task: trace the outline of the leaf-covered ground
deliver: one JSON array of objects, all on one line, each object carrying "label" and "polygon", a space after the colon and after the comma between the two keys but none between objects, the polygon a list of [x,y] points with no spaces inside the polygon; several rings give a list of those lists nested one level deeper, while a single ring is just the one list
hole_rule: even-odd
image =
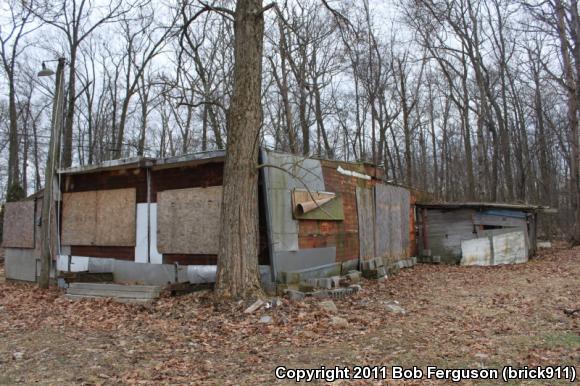
[{"label": "leaf-covered ground", "polygon": [[[538,258],[522,265],[495,267],[470,267],[417,265],[382,283],[365,281],[361,293],[336,302],[339,316],[349,320],[346,328],[332,325],[332,314],[322,310],[315,299],[298,303],[285,301],[282,306],[248,315],[243,313],[244,304],[215,308],[208,293],[198,293],[176,298],[163,298],[150,306],[127,305],[106,301],[68,301],[59,290],[42,291],[29,284],[4,282],[0,267],[0,384],[270,384],[275,382],[274,369],[280,365],[292,368],[368,365],[439,366],[447,368],[553,365],[576,365],[580,370],[580,311],[569,316],[564,310],[580,309],[580,248],[543,250]],[[384,302],[396,299],[407,311],[405,315],[388,313]],[[266,314],[273,316],[273,324],[262,324],[257,321]]]}]

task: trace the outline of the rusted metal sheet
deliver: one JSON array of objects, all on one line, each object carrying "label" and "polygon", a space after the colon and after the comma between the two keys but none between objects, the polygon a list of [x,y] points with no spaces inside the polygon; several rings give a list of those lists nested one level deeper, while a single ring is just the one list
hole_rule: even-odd
[{"label": "rusted metal sheet", "polygon": [[31,200],[26,201],[12,202],[6,202],[4,209],[3,234],[3,247],[8,248],[35,248],[35,202]]},{"label": "rusted metal sheet", "polygon": [[[441,209],[425,209],[421,211],[423,227],[422,232],[420,254],[425,255],[426,250],[430,250],[432,256],[440,256],[443,262],[455,264],[461,260],[461,241],[476,238],[477,234],[472,220],[475,209],[455,209],[451,210]],[[422,215],[426,214],[426,218]]]},{"label": "rusted metal sheet", "polygon": [[171,190],[164,191],[158,193],[158,211],[157,244],[159,252],[166,254],[217,254],[219,245],[219,228],[222,194],[222,186],[213,187]]},{"label": "rusted metal sheet", "polygon": [[356,196],[357,206],[359,239],[360,257],[362,259],[371,259],[375,257],[374,239],[375,235],[374,231],[375,217],[373,190],[359,187],[356,187]]},{"label": "rusted metal sheet", "polygon": [[375,257],[385,257],[391,260],[396,260],[407,256],[409,241],[409,231],[410,192],[406,189],[390,185],[378,184],[374,187],[375,191],[375,207],[376,211],[375,216],[376,221],[375,232]]},{"label": "rusted metal sheet", "polygon": [[120,189],[67,193],[63,193],[62,224],[62,234],[61,239],[63,245],[72,245],[131,246],[135,246],[135,233],[136,191],[134,187],[126,189]]}]

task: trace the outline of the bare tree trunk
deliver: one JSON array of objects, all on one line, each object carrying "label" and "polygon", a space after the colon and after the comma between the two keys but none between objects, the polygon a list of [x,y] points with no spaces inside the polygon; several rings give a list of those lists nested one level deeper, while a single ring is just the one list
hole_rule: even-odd
[{"label": "bare tree trunk", "polygon": [[224,169],[223,197],[221,215],[220,242],[216,283],[216,294],[218,299],[226,299],[247,298],[261,294],[258,259],[259,232],[258,227],[258,172],[257,165],[259,145],[259,138],[262,121],[261,93],[264,22],[261,0],[237,0],[234,19],[234,61],[233,92],[228,119],[228,137],[227,152]]}]

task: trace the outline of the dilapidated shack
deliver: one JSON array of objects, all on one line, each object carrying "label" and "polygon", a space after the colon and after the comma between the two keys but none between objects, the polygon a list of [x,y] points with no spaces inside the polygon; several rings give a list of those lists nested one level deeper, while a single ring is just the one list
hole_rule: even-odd
[{"label": "dilapidated shack", "polygon": [[[217,261],[224,151],[213,151],[183,156],[157,159],[140,157],[105,162],[101,164],[68,168],[59,172],[60,189],[54,266],[56,276],[61,272],[111,272],[115,281],[160,284],[180,282],[210,282],[214,280]],[[360,260],[378,258],[391,265],[413,254],[414,220],[413,198],[407,189],[384,183],[382,170],[371,165],[307,158],[262,149],[260,153],[259,200],[260,247],[259,259],[263,282],[275,281],[289,273],[308,271],[315,275],[330,275],[341,272],[343,266],[358,267]],[[34,281],[38,275],[40,208],[42,200],[33,199],[8,205],[4,223],[7,273],[7,278]]]},{"label": "dilapidated shack", "polygon": [[[424,260],[431,261],[439,261],[452,264],[460,263],[462,258],[462,243],[468,248],[479,250],[487,245],[487,241],[490,237],[489,251],[496,245],[496,251],[500,251],[499,244],[514,248],[514,253],[518,254],[514,261],[522,260],[534,255],[536,250],[537,214],[541,207],[529,205],[476,202],[464,202],[462,203],[420,203],[416,205],[417,215],[419,256]],[[465,241],[480,239],[477,243],[469,246]],[[491,251],[488,256],[489,260],[494,256]],[[513,232],[521,231],[521,242],[519,235]],[[495,261],[500,261],[499,255]]]}]

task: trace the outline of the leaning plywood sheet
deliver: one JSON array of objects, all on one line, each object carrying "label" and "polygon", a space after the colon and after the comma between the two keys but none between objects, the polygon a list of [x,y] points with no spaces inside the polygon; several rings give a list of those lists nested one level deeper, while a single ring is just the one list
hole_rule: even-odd
[{"label": "leaning plywood sheet", "polygon": [[487,237],[461,241],[461,250],[462,252],[461,265],[487,266],[492,264],[492,255],[490,239]]},{"label": "leaning plywood sheet", "polygon": [[14,248],[35,248],[35,202],[30,200],[29,201],[9,202],[5,204],[4,212],[3,233],[3,247]]},{"label": "leaning plywood sheet", "polygon": [[373,195],[373,190],[364,188],[357,187],[356,192],[357,210],[359,231],[360,259],[371,259],[375,257],[374,244],[374,229],[375,213]]},{"label": "leaning plywood sheet", "polygon": [[131,246],[135,246],[135,212],[136,192],[135,188],[68,193],[63,194],[62,225],[62,245],[68,245]]},{"label": "leaning plywood sheet", "polygon": [[97,195],[96,230],[96,245],[107,246],[134,246],[136,234],[136,189],[131,188],[127,189],[119,189],[98,191]]},{"label": "leaning plywood sheet", "polygon": [[222,193],[222,186],[213,186],[215,187],[169,190],[157,193],[158,206],[157,219],[157,243],[159,252],[177,254],[217,254],[219,242],[219,227]]},{"label": "leaning plywood sheet", "polygon": [[61,243],[64,245],[96,245],[97,211],[97,191],[88,191],[86,192],[64,193],[63,196],[62,219],[62,228]]},{"label": "leaning plywood sheet", "polygon": [[517,231],[513,232],[492,236],[493,252],[493,265],[522,263],[528,261],[528,251],[525,240],[525,235],[523,231]]}]

